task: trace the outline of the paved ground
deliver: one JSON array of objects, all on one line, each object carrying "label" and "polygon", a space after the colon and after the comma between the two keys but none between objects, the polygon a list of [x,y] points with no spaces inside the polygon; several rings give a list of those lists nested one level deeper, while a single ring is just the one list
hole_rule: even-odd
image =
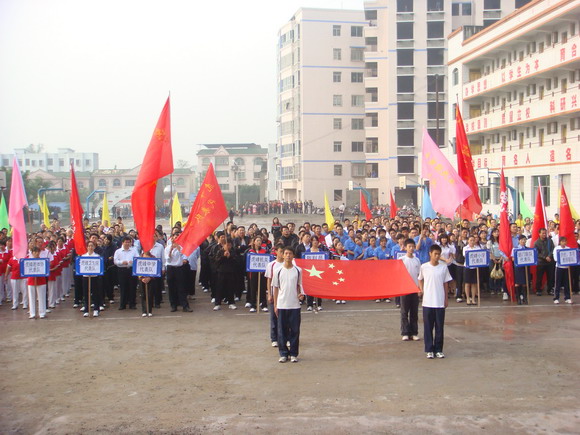
[{"label": "paved ground", "polygon": [[191,313],[170,313],[166,303],[152,318],[141,319],[139,311],[108,309],[97,319],[84,319],[68,300],[45,320],[29,320],[22,310],[13,312],[5,304],[0,310],[0,433],[44,434],[77,433],[314,433],[320,434],[379,433],[432,433],[449,434],[480,433],[580,433],[579,379],[580,343],[580,306],[553,305],[548,297],[532,297],[531,306],[516,306],[501,302],[499,296],[484,298],[481,309],[451,302],[447,314],[445,360],[426,360],[422,342],[401,342],[399,334],[399,313],[392,305],[361,301],[338,306],[328,302],[321,313],[303,312],[300,363],[279,365],[277,351],[269,346],[267,313],[250,314],[245,310],[212,312],[207,294],[198,294]]}]

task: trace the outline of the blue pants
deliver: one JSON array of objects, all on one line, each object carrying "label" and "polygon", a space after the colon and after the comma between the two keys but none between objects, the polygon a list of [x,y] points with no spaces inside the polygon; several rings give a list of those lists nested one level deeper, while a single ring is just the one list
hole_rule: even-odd
[{"label": "blue pants", "polygon": [[[296,309],[278,309],[278,341],[279,353],[281,357],[293,356],[297,357],[299,353],[299,340],[301,317],[301,312],[300,307]],[[287,346],[287,341],[290,341],[290,350]]]},{"label": "blue pants", "polygon": [[564,286],[564,294],[565,299],[570,299],[570,292],[569,273],[567,268],[562,268],[556,267],[555,279],[554,296],[554,300],[558,300],[560,295],[560,288]]},{"label": "blue pants", "polygon": [[270,338],[271,342],[277,342],[278,340],[278,321],[274,310],[274,306],[273,302],[268,304],[270,319]]},{"label": "blue pants", "polygon": [[[425,348],[425,352],[443,352],[444,336],[445,308],[437,308],[423,307],[424,334]],[[433,336],[433,331],[436,334]]]}]

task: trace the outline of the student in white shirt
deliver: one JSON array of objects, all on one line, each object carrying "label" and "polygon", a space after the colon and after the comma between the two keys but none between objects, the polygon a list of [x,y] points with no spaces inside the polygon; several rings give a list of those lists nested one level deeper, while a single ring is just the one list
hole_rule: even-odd
[{"label": "student in white shirt", "polygon": [[272,283],[272,279],[274,275],[284,263],[284,247],[283,243],[278,243],[275,248],[276,258],[267,265],[265,275],[267,279],[267,297],[270,316],[270,338],[272,347],[278,347],[278,339],[277,316],[274,311],[274,300]]},{"label": "student in white shirt", "polygon": [[553,256],[556,261],[555,286],[554,289],[554,304],[559,304],[560,289],[564,286],[564,295],[565,303],[572,304],[570,293],[570,284],[568,279],[569,275],[568,270],[570,266],[561,266],[558,260],[558,256],[557,252],[562,249],[568,249],[566,237],[562,236],[558,240],[559,244],[554,249]]},{"label": "student in white shirt", "polygon": [[[400,309],[401,315],[401,335],[403,341],[408,341],[411,336],[413,341],[419,341],[418,330],[418,312],[419,300],[418,293],[412,293],[407,295],[401,296],[401,305]],[[412,239],[407,239],[405,243],[406,255],[400,258],[404,263],[406,268],[414,282],[418,287],[418,277],[420,272],[421,264],[420,260],[414,255],[415,251],[415,241]]]},{"label": "student in white shirt", "polygon": [[[444,336],[444,331],[445,309],[448,305],[447,295],[448,291],[448,284],[452,279],[446,264],[440,261],[441,249],[438,245],[432,245],[429,251],[430,262],[422,264],[418,279],[423,299],[422,303],[423,307],[424,335],[426,355],[428,359],[439,358],[444,358],[443,350]],[[435,330],[435,334],[433,337],[433,330]]]},{"label": "student in white shirt", "polygon": [[[291,362],[298,363],[299,346],[300,324],[301,319],[300,312],[300,302],[304,299],[304,295],[302,285],[302,269],[293,264],[294,252],[292,248],[286,247],[283,254],[284,258],[284,265],[277,270],[272,279],[274,302],[274,310],[277,316],[278,322],[278,341],[280,358],[279,362],[284,363],[290,358]],[[290,350],[287,346],[288,341],[290,342]]]},{"label": "student in white shirt", "polygon": [[136,309],[136,289],[137,283],[132,274],[132,267],[134,258],[137,257],[137,252],[131,247],[132,239],[128,236],[124,236],[122,243],[122,247],[115,251],[114,258],[114,263],[118,270],[118,278],[120,293],[120,303],[119,310],[125,310],[128,303],[130,309]]}]

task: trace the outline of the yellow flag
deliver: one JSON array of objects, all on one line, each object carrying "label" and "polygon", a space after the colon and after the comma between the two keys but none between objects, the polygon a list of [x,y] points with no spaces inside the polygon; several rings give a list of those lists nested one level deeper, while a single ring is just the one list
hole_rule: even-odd
[{"label": "yellow flag", "polygon": [[107,196],[105,192],[103,196],[102,215],[102,220],[103,226],[105,221],[107,221],[107,226],[109,227],[111,226],[111,222],[109,210]]},{"label": "yellow flag", "polygon": [[48,206],[46,199],[46,193],[43,198],[43,210],[44,224],[48,227],[50,227],[50,217],[49,219],[50,214]]},{"label": "yellow flag", "polygon": [[181,209],[181,205],[179,201],[177,192],[176,192],[173,199],[173,203],[172,206],[170,224],[172,228],[173,228],[176,223],[177,222],[181,222],[183,228],[184,221],[183,223],[183,218]]},{"label": "yellow flag", "polygon": [[325,215],[325,222],[327,223],[329,231],[333,231],[334,225],[335,220],[330,208],[328,200],[326,193],[324,195]]},{"label": "yellow flag", "polygon": [[580,219],[580,214],[579,216],[577,212],[574,208],[571,202],[569,204],[571,212],[572,217],[575,221],[576,220]]}]

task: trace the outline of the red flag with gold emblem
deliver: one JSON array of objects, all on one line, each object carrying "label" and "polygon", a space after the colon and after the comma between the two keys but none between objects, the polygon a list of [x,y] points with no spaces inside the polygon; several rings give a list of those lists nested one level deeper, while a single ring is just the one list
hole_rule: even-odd
[{"label": "red flag with gold emblem", "polygon": [[213,165],[210,163],[208,170],[197,196],[193,204],[186,224],[181,235],[176,239],[175,243],[179,244],[182,248],[182,253],[187,256],[189,255],[228,217],[228,211],[223,196],[213,169]]},{"label": "red flag with gold emblem", "polygon": [[461,217],[473,220],[473,215],[481,212],[482,208],[482,204],[479,195],[479,188],[476,180],[472,161],[472,157],[462,118],[459,107],[456,107],[456,148],[458,172],[459,176],[471,190],[472,194],[461,203]]},{"label": "red flag with gold emblem", "polygon": [[328,299],[349,300],[373,300],[400,296],[418,292],[419,290],[401,260],[360,261],[324,260],[317,260],[297,259],[296,264],[304,270],[302,280],[305,293],[310,296]]},{"label": "red flag with gold emblem", "polygon": [[174,168],[172,154],[170,123],[170,101],[168,97],[160,116],[147,150],[135,184],[131,198],[131,202],[135,225],[144,252],[150,251],[154,244],[155,218],[155,195],[158,179],[171,174]]}]

